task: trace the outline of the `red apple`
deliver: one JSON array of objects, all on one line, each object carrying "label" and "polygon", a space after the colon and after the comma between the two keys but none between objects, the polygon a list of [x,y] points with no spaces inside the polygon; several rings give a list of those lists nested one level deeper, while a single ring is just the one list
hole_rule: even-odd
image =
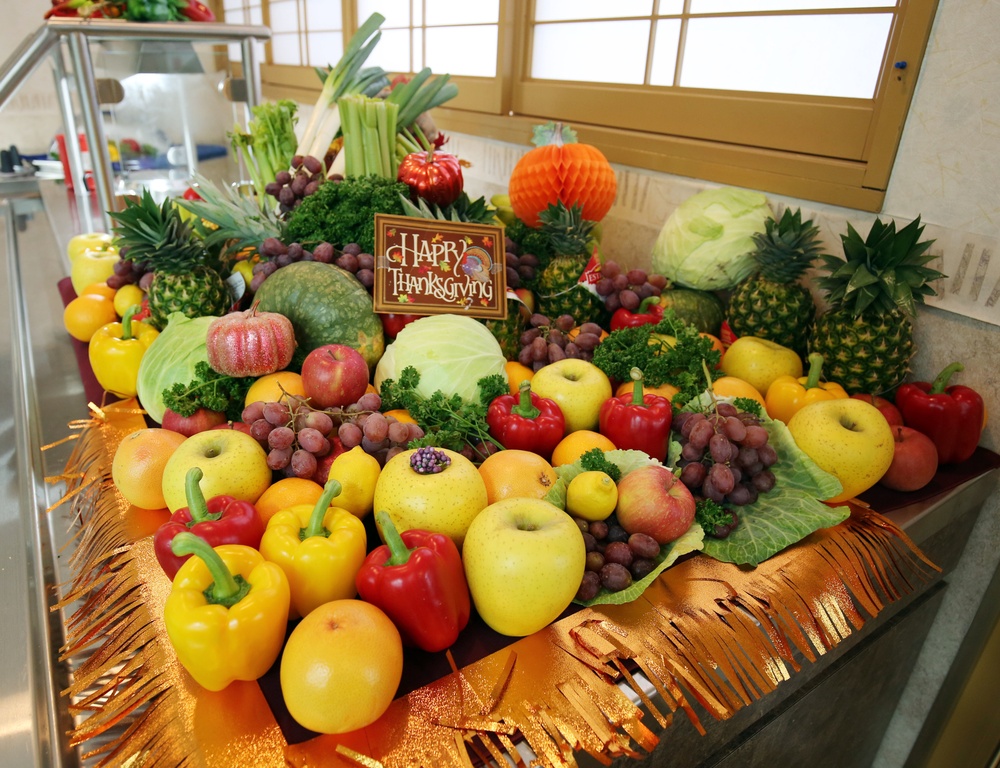
[{"label": "red apple", "polygon": [[169,409],[165,410],[161,425],[165,429],[171,430],[189,437],[194,434],[207,430],[226,423],[227,419],[225,413],[209,410],[204,408],[200,408],[188,417],[183,417]]},{"label": "red apple", "polygon": [[304,391],[314,407],[323,408],[346,406],[356,402],[365,394],[369,381],[369,370],[364,357],[352,347],[338,344],[330,344],[319,347],[308,354],[303,363],[301,371],[302,383]]},{"label": "red apple", "polygon": [[883,415],[891,426],[902,426],[904,421],[900,412],[896,406],[890,401],[879,396],[875,396],[868,394],[852,394],[850,398],[861,400],[875,406]]},{"label": "red apple", "polygon": [[892,429],[894,438],[894,454],[890,466],[878,483],[892,490],[907,492],[921,489],[931,481],[938,469],[938,453],[932,440],[921,432],[906,426],[894,425]]},{"label": "red apple", "polygon": [[665,466],[651,465],[629,472],[618,484],[618,501],[616,512],[619,523],[628,533],[647,533],[662,545],[673,541],[688,531],[694,521],[696,502],[689,489]]},{"label": "red apple", "polygon": [[311,479],[320,484],[325,486],[329,478],[330,469],[334,460],[341,454],[345,452],[345,449],[337,436],[332,434],[329,439],[331,444],[331,450],[325,455],[317,460],[317,467]]},{"label": "red apple", "polygon": [[228,421],[230,422],[221,423],[211,428],[214,429],[231,429],[243,432],[246,434],[251,434],[250,427],[251,426],[241,421]]}]

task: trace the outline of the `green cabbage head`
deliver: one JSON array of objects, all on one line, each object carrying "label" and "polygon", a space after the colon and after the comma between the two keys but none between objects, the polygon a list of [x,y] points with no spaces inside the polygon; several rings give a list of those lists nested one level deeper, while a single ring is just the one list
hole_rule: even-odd
[{"label": "green cabbage head", "polygon": [[653,250],[653,269],[667,277],[675,284],[702,290],[725,290],[733,287],[750,275],[755,269],[753,235],[766,232],[765,222],[774,216],[765,196],[758,192],[728,187],[702,191],[685,200],[670,216],[661,230]]},{"label": "green cabbage head", "polygon": [[376,368],[374,382],[377,389],[385,379],[399,380],[403,369],[413,366],[421,376],[417,391],[425,398],[429,398],[438,390],[448,397],[456,394],[468,402],[476,402],[479,396],[478,381],[487,376],[504,373],[506,361],[498,342],[485,325],[470,317],[453,314],[443,314],[422,317],[405,326],[398,334],[394,342],[387,347]]},{"label": "green cabbage head", "polygon": [[163,392],[171,388],[175,383],[188,384],[196,379],[195,368],[197,363],[208,359],[206,342],[208,326],[216,317],[205,316],[192,319],[179,312],[169,314],[166,327],[151,344],[142,358],[138,374],[137,387],[138,398],[142,406],[153,420],[161,424],[166,409],[163,399]]}]

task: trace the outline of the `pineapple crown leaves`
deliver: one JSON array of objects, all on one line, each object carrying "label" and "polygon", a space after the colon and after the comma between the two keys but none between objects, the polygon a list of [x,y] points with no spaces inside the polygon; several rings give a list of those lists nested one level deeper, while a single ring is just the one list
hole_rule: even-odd
[{"label": "pineapple crown leaves", "polygon": [[456,201],[447,206],[442,207],[418,197],[415,203],[405,195],[399,194],[405,215],[413,217],[458,222],[470,222],[486,224],[494,223],[495,213],[488,205],[484,197],[472,200],[464,191]]},{"label": "pineapple crown leaves", "polygon": [[823,248],[819,234],[819,228],[813,224],[813,220],[802,221],[801,209],[786,208],[780,219],[770,218],[765,221],[765,231],[752,234],[752,238],[756,248],[754,256],[761,274],[767,279],[781,283],[788,283],[796,281],[814,261],[821,257]]},{"label": "pineapple crown leaves", "polygon": [[531,142],[535,147],[540,147],[552,145],[559,146],[578,142],[577,134],[571,127],[560,122],[551,121],[542,125],[534,126]]},{"label": "pineapple crown leaves", "polygon": [[112,229],[122,253],[122,258],[134,261],[149,261],[155,271],[172,272],[184,272],[199,266],[211,266],[212,257],[190,222],[184,220],[173,200],[167,197],[162,204],[157,204],[148,189],[144,189],[139,199],[125,198],[125,208],[120,211],[109,211],[109,215],[116,224]]},{"label": "pineapple crown leaves", "polygon": [[816,280],[820,287],[828,293],[828,300],[835,306],[850,307],[855,317],[870,308],[882,314],[896,308],[912,318],[916,311],[916,304],[923,303],[924,297],[937,294],[927,283],[945,276],[942,272],[924,266],[936,256],[927,252],[935,240],[919,241],[924,229],[919,217],[897,232],[894,220],[885,223],[877,218],[867,237],[863,238],[848,222],[848,233],[841,236],[846,262],[829,255],[823,255],[824,267],[829,274]]},{"label": "pineapple crown leaves", "polygon": [[[193,179],[196,190],[203,200],[180,199],[176,202],[199,218],[198,230],[208,248],[221,250],[224,256],[238,253],[248,247],[258,248],[262,242],[271,236],[282,241],[284,230],[284,224],[273,210],[261,206],[256,196],[240,194],[239,190],[230,186],[220,187],[203,176],[197,175]],[[206,222],[212,226],[206,227],[200,222]]]},{"label": "pineapple crown leaves", "polygon": [[589,244],[596,222],[584,219],[582,215],[582,205],[576,203],[569,209],[561,200],[554,204],[549,204],[538,216],[540,230],[548,236],[556,254],[575,256],[585,256],[589,251]]}]

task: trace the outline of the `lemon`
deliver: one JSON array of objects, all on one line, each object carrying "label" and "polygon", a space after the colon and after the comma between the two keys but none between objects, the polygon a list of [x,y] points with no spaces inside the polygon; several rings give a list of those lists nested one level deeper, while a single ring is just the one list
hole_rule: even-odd
[{"label": "lemon", "polygon": [[359,445],[339,455],[331,464],[329,476],[341,483],[342,489],[340,494],[331,501],[331,505],[345,509],[361,519],[372,511],[375,489],[381,468],[377,459],[363,450]]},{"label": "lemon", "polygon": [[573,478],[567,487],[566,510],[570,515],[590,521],[603,521],[615,510],[618,498],[618,491],[615,482],[607,473],[600,471],[585,471]]},{"label": "lemon", "polygon": [[136,285],[131,284],[127,284],[118,289],[113,298],[114,308],[119,317],[123,317],[130,306],[140,304],[145,297],[145,292]]}]

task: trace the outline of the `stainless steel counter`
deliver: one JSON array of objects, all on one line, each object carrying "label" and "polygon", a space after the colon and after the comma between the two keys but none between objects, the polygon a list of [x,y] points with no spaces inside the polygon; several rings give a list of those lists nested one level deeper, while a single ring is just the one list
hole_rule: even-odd
[{"label": "stainless steel counter", "polygon": [[[46,511],[63,493],[63,484],[44,481],[61,473],[73,444],[41,449],[69,435],[68,422],[86,417],[87,407],[71,342],[61,322],[62,305],[55,284],[69,269],[64,245],[92,216],[75,212],[76,199],[58,182],[24,182],[0,184],[0,219],[5,255],[0,294],[9,328],[0,345],[0,403],[0,430],[3,458],[0,467],[0,598],[2,602],[0,692],[0,767],[73,766],[84,764],[66,741],[70,721],[62,691],[72,671],[58,659],[63,616],[50,610],[57,585],[67,581],[68,542],[72,525],[66,508]],[[910,633],[918,649],[924,635],[911,629],[932,621],[941,593],[930,588],[910,602],[893,607],[815,665],[809,665],[773,694],[721,724],[704,717],[709,736],[699,736],[683,718],[677,718],[649,765],[750,765],[775,760],[771,734],[786,734],[811,711],[822,712],[825,705],[809,692],[824,691],[848,698],[858,693],[851,686],[870,685],[870,680],[847,673],[887,662],[876,652]],[[999,472],[994,470],[941,497],[890,514],[934,560],[949,569],[956,563],[979,509],[996,484]],[[837,765],[832,757],[808,753],[804,756],[816,765]],[[888,691],[880,702],[892,709],[899,694]],[[854,723],[829,721],[827,730],[854,728]],[[824,749],[817,739],[813,749]]]}]

